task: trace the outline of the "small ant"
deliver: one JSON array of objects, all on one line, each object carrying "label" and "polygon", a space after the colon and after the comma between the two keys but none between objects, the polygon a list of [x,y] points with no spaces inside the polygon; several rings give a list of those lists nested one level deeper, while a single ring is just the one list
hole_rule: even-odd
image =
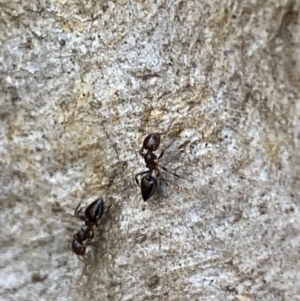
[{"label": "small ant", "polygon": [[94,201],[87,207],[83,214],[83,208],[80,208],[81,202],[76,206],[74,213],[74,215],[86,223],[82,225],[80,230],[75,234],[72,244],[72,250],[78,257],[82,262],[84,262],[79,256],[85,255],[87,245],[90,244],[94,236],[93,226],[98,226],[97,223],[101,217],[104,211],[104,202],[102,198],[99,198]]},{"label": "small ant", "polygon": [[164,135],[168,133],[171,125],[174,122],[172,121],[169,126],[168,131],[159,133],[157,132],[148,134],[144,140],[141,148],[138,152],[144,159],[146,166],[148,170],[139,173],[135,175],[135,180],[138,186],[139,184],[138,177],[145,174],[141,180],[141,190],[144,201],[147,201],[155,192],[157,188],[157,180],[152,176],[152,172],[156,171],[158,177],[160,174],[159,168],[160,168],[174,176],[181,178],[179,175],[170,171],[165,167],[158,164],[156,161],[163,157],[165,151],[170,147],[173,142],[167,146],[163,149],[159,156],[154,153],[158,148],[160,144],[161,139],[161,135]]}]

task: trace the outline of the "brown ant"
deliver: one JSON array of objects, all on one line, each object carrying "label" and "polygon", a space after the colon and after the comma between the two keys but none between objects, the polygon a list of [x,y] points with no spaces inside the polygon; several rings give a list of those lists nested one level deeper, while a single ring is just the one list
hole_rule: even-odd
[{"label": "brown ant", "polygon": [[97,223],[101,217],[104,211],[104,202],[102,198],[99,198],[94,201],[87,207],[83,214],[83,208],[80,208],[81,202],[77,205],[73,214],[80,219],[85,222],[82,226],[80,230],[75,234],[72,244],[72,248],[73,252],[77,255],[80,260],[84,262],[79,256],[84,256],[86,251],[86,246],[91,243],[94,236],[93,226],[98,226]]},{"label": "brown ant", "polygon": [[154,152],[158,149],[161,139],[161,135],[167,134],[173,121],[172,121],[167,131],[159,133],[157,132],[148,134],[144,140],[141,148],[138,152],[144,159],[146,166],[148,170],[139,173],[135,175],[135,180],[138,186],[139,184],[138,177],[145,174],[141,180],[141,190],[144,201],[148,200],[155,192],[157,188],[157,180],[152,176],[152,172],[156,171],[159,177],[160,173],[159,167],[160,168],[174,176],[181,178],[179,175],[170,171],[165,167],[158,164],[156,161],[163,157],[165,151],[171,146],[173,142],[164,148],[158,157]]}]

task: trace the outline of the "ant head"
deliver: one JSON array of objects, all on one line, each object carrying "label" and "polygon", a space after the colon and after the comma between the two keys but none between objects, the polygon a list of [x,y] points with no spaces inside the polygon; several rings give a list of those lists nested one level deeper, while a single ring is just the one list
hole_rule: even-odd
[{"label": "ant head", "polygon": [[99,198],[94,201],[87,207],[85,211],[85,215],[90,223],[95,224],[96,224],[101,217],[103,213],[104,209],[104,202],[102,198]]},{"label": "ant head", "polygon": [[153,177],[152,176],[150,172],[143,177],[142,176],[141,183],[141,191],[144,202],[151,198],[156,191],[157,189],[158,184],[157,180]]},{"label": "ant head", "polygon": [[160,144],[161,138],[161,134],[159,133],[152,133],[148,135],[147,135],[145,139],[144,140],[143,144],[143,148],[147,150],[152,152],[157,150]]}]

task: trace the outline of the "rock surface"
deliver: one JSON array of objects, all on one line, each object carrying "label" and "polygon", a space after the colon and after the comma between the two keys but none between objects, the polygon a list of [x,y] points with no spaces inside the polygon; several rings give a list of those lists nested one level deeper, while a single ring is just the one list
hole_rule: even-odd
[{"label": "rock surface", "polygon": [[[1,2],[1,36],[0,153],[1,225],[0,292],[1,300],[226,300],[251,300],[293,301],[300,300],[300,210],[299,205],[300,159],[299,155],[300,133],[300,50],[299,1],[104,1],[17,1]],[[178,179],[164,173],[157,194],[147,202],[143,202],[133,175],[146,169],[137,152],[147,134],[154,131],[165,132],[173,120],[169,133],[163,136],[160,149],[174,141],[161,160],[161,164],[186,179]],[[86,267],[70,249],[74,233],[80,229],[81,221],[71,216],[80,200],[87,205],[100,195],[111,206],[95,231],[94,246],[89,246],[85,259],[89,263]]]}]

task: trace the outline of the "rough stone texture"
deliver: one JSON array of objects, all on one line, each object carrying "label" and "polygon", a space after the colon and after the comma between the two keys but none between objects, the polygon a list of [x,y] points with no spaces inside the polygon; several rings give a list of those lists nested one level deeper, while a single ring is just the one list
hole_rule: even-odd
[{"label": "rough stone texture", "polygon": [[[1,12],[0,27],[1,37],[0,158],[1,219],[0,300],[228,300],[249,301],[253,300],[292,301],[300,300],[300,211],[299,206],[300,156],[300,102],[299,98],[300,50],[299,1],[244,0],[238,1],[20,1],[0,1]],[[174,118],[171,130],[162,140],[161,147],[176,139],[162,159],[162,164],[181,175],[185,180],[166,175],[156,195],[147,204],[142,201],[140,191],[134,180],[135,173],[145,170],[144,161],[136,154],[148,132],[166,130]],[[112,206],[96,230],[95,245],[90,247],[85,258],[90,264],[86,266],[69,250],[73,235],[80,228],[81,222],[71,216],[80,199],[87,205],[100,195]]]}]

